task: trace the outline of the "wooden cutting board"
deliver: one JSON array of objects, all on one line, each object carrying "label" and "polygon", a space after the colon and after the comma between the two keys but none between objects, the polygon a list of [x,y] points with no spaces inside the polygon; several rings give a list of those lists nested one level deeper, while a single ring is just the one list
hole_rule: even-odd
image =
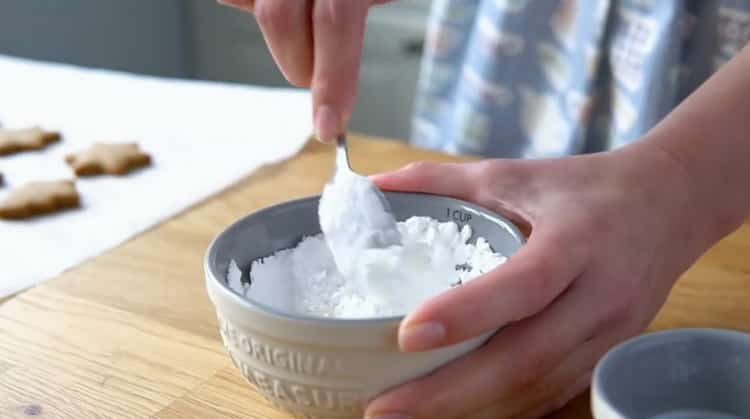
[{"label": "wooden cutting board", "polygon": [[[44,418],[67,419],[103,418],[214,419],[290,419],[269,406],[239,375],[224,352],[219,339],[215,315],[203,287],[202,255],[213,236],[236,219],[259,208],[294,198],[318,193],[330,174],[333,156],[331,148],[311,142],[299,155],[285,162],[263,168],[233,187],[137,237],[37,287],[0,304],[0,418]],[[750,225],[746,225],[709,252],[681,280],[651,329],[697,326],[725,327],[750,331]],[[422,159],[449,161],[459,159],[437,153],[413,149],[397,142],[353,137],[352,141],[353,167],[368,173],[399,167],[409,162]],[[588,418],[588,395],[583,395],[552,417],[559,418]]]}]

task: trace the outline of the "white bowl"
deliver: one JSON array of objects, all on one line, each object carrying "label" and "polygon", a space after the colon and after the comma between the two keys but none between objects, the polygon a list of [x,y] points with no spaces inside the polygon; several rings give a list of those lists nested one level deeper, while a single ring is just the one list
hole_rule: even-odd
[{"label": "white bowl", "polygon": [[[217,236],[208,249],[204,264],[208,294],[217,311],[222,339],[231,359],[244,377],[271,403],[299,418],[342,419],[361,418],[364,402],[382,391],[421,376],[478,347],[492,335],[494,331],[449,347],[418,353],[406,353],[399,351],[397,343],[397,328],[402,317],[363,319],[340,319],[308,317],[275,309],[261,301],[247,299],[230,290],[225,280],[230,261],[235,260],[246,275],[252,261],[269,255],[276,251],[294,246],[302,237],[320,232],[317,217],[318,196],[280,204],[249,215],[239,220]],[[524,242],[522,234],[507,220],[475,205],[449,198],[423,194],[401,193],[385,193],[397,219],[403,220],[411,216],[426,216],[445,221],[451,219],[471,225],[475,235],[484,237],[496,251],[508,256],[518,250]]]}]

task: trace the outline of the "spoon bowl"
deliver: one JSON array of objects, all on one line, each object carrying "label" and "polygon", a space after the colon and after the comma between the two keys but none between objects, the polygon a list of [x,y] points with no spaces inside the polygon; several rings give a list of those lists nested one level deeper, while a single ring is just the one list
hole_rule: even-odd
[{"label": "spoon bowl", "polygon": [[334,174],[324,189],[320,202],[319,213],[320,225],[337,264],[343,273],[349,273],[347,266],[357,253],[370,249],[382,249],[401,244],[401,238],[396,219],[388,202],[384,195],[370,179],[353,171],[349,163],[346,137],[342,134],[337,138]]},{"label": "spoon bowl", "polygon": [[[366,177],[358,174],[352,169],[348,156],[348,148],[346,135],[342,133],[337,139],[336,146],[335,173],[342,171],[347,171],[349,176],[358,176],[367,179]],[[372,193],[376,195],[383,209],[393,218],[392,214],[393,214],[392,210],[382,191],[373,184]]]}]

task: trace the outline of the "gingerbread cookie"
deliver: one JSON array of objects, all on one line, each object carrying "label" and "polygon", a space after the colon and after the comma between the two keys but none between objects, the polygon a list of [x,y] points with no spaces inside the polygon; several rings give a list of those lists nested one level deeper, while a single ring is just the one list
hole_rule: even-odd
[{"label": "gingerbread cookie", "polygon": [[59,132],[46,131],[37,126],[21,129],[4,129],[0,128],[0,155],[6,155],[22,151],[39,150],[44,148],[50,144],[59,141],[61,137]]},{"label": "gingerbread cookie", "polygon": [[96,143],[88,149],[75,154],[71,154],[65,157],[65,161],[72,167],[76,175],[81,176],[87,176],[103,174],[122,175],[127,173],[136,168],[149,165],[152,160],[149,155],[141,151],[136,143]]},{"label": "gingerbread cookie", "polygon": [[79,206],[79,196],[73,181],[64,180],[60,181],[49,181],[31,182],[11,192],[4,200],[0,201],[0,218],[13,219],[29,218],[34,216],[58,211],[67,208],[73,208]]}]

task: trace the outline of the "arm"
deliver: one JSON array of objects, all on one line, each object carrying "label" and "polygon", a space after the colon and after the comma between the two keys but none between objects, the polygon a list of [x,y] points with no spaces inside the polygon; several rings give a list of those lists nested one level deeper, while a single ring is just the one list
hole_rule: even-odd
[{"label": "arm", "polygon": [[466,164],[420,164],[375,178],[381,188],[428,192],[470,200],[532,227],[528,242],[503,265],[479,278],[430,299],[408,315],[399,328],[399,342],[403,351],[416,351],[442,347],[502,326],[486,345],[428,375],[383,394],[368,406],[368,414],[405,413],[416,419],[437,417],[488,418],[520,417],[537,418],[563,405],[588,385],[594,365],[610,347],[644,330],[660,309],[675,281],[703,252],[739,225],[750,209],[750,49],[746,49],[639,141],[615,151],[549,160],[489,160]]},{"label": "arm", "polygon": [[689,185],[699,219],[707,222],[705,234],[711,242],[715,242],[739,226],[750,213],[750,44],[697,90],[650,132],[639,147],[658,149],[670,158],[682,172]]}]

